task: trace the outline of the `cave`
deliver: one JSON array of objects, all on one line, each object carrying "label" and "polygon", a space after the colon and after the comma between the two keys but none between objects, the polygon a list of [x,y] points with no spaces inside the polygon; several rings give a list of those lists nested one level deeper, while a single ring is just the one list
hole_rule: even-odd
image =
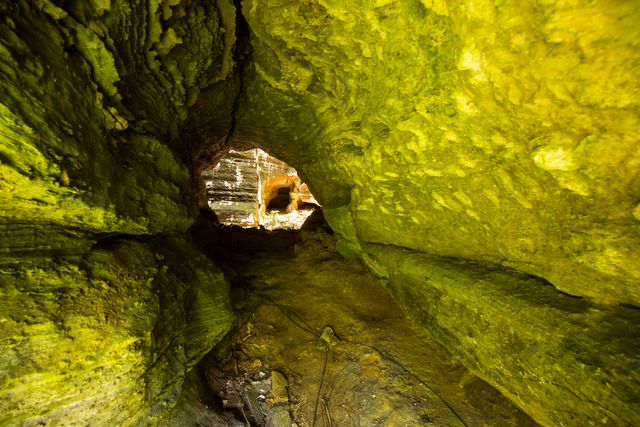
[{"label": "cave", "polygon": [[[363,2],[266,0],[18,0],[0,3],[0,400],[0,426],[640,426],[640,10],[634,1],[574,0],[380,0]],[[305,184],[314,200],[301,227],[273,228],[256,219],[234,222],[212,200],[217,166],[260,150],[280,160],[283,170],[253,185],[250,200],[237,193],[228,196],[272,215],[301,210]]]}]

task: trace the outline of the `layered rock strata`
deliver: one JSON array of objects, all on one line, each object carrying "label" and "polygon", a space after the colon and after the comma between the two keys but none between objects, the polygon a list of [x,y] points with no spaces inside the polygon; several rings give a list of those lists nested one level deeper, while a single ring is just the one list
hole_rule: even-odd
[{"label": "layered rock strata", "polygon": [[151,425],[176,403],[185,375],[229,328],[228,283],[220,271],[183,236],[193,221],[195,207],[192,174],[201,145],[192,137],[187,144],[179,136],[187,121],[195,135],[201,128],[216,128],[218,141],[229,129],[231,107],[237,86],[234,75],[235,9],[230,1],[108,1],[68,2],[19,0],[0,4],[0,270],[0,336],[0,425]]}]

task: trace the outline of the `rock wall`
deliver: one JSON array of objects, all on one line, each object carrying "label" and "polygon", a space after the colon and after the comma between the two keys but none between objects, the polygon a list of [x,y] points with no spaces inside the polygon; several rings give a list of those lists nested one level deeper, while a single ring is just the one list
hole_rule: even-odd
[{"label": "rock wall", "polygon": [[0,333],[1,337],[0,424],[21,425],[151,424],[175,404],[185,375],[231,326],[227,280],[184,236],[193,221],[196,205],[192,173],[197,152],[205,147],[194,132],[189,140],[178,138],[185,123],[195,132],[207,128],[214,144],[221,146],[230,127],[233,96],[237,90],[232,49],[235,43],[235,9],[230,1],[183,1],[179,0],[62,2],[22,0],[0,4],[0,270]]},{"label": "rock wall", "polygon": [[440,257],[384,245],[367,244],[364,255],[367,265],[388,283],[387,287],[398,302],[403,305],[414,323],[437,333],[439,338],[464,364],[498,389],[540,423],[547,426],[582,425],[634,425],[639,418],[640,350],[640,313],[634,308],[604,306],[559,292],[548,282],[494,265]]},{"label": "rock wall", "polygon": [[[633,2],[576,1],[364,0],[348,3],[335,0],[284,1],[244,0],[243,11],[252,33],[253,62],[244,75],[244,91],[239,103],[235,139],[259,141],[265,149],[295,167],[322,205],[328,222],[340,236],[342,253],[362,259],[383,278],[417,323],[442,332],[442,341],[468,365],[545,425],[638,424],[638,357],[627,349],[637,349],[636,308],[616,310],[602,304],[640,305],[640,180],[639,66],[640,10]],[[448,273],[426,262],[411,270],[410,281],[405,270],[371,249],[375,247],[444,259]],[[472,262],[524,282],[513,289],[512,281],[490,275],[481,280],[466,272]],[[561,308],[570,296],[586,298],[579,312],[568,315]],[[497,342],[510,330],[525,344],[510,346]],[[626,331],[620,337],[597,323],[601,320]],[[576,384],[585,384],[578,395],[570,392]],[[484,336],[482,326],[496,328]],[[450,292],[450,299],[432,296]]]},{"label": "rock wall", "polygon": [[3,303],[0,313],[3,342],[0,363],[3,368],[0,378],[0,425],[151,425],[178,401],[184,376],[227,331],[231,320],[226,279],[202,254],[181,238],[151,239],[144,243],[128,239],[103,242],[82,254],[30,257],[15,265],[4,264],[0,291]]},{"label": "rock wall", "polygon": [[640,13],[632,3],[531,1],[514,3],[483,1],[361,1],[345,7],[342,2],[325,0],[280,4],[265,0],[245,1],[243,10],[253,32],[254,63],[246,78],[246,96],[237,129],[262,141],[314,184],[324,207],[348,206],[352,228],[362,241],[390,244],[442,255],[488,260],[545,278],[567,293],[639,305],[640,301],[640,257],[637,245],[640,229],[638,172],[640,165],[638,110],[640,106],[636,44],[640,38]]}]

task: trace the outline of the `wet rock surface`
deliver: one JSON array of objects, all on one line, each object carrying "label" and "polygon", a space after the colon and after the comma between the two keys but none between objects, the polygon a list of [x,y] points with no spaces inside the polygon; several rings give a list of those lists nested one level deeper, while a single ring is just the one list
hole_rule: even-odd
[{"label": "wet rock surface", "polygon": [[465,260],[437,257],[382,245],[365,245],[367,263],[379,276],[384,277],[386,286],[397,301],[404,307],[413,322],[429,330],[473,372],[495,386],[543,425],[597,425],[601,423],[622,426],[640,424],[640,311],[633,307],[608,305],[566,295],[542,280],[491,264],[474,263]]},{"label": "wet rock surface", "polygon": [[228,301],[228,285],[222,273],[190,243],[180,237],[141,240],[112,239],[93,246],[88,252],[77,256],[32,258],[20,264],[1,262],[0,291],[0,333],[3,337],[0,358],[0,425],[22,426],[45,425],[102,425],[119,424],[154,425],[178,400],[185,376],[228,330],[232,319]]},{"label": "wet rock surface", "polygon": [[[425,425],[444,426],[471,425],[502,426],[533,426],[538,425],[489,385],[468,371],[431,337],[412,328],[401,309],[389,297],[378,281],[359,265],[345,260],[335,250],[335,239],[324,231],[302,231],[299,242],[285,250],[266,250],[249,255],[227,252],[225,268],[233,268],[236,273],[232,286],[232,299],[239,318],[236,331],[218,351],[218,360],[211,355],[200,365],[210,376],[248,384],[259,381],[261,375],[270,377],[271,389],[260,407],[263,421],[255,425],[340,426],[368,425],[373,426]],[[253,405],[244,405],[243,410],[249,420]],[[257,393],[268,388],[258,384]],[[251,241],[251,235],[244,234],[244,238]],[[252,398],[248,392],[243,399]]]},{"label": "wet rock surface", "polygon": [[[104,1],[74,2],[17,0],[0,2],[0,301],[0,425],[22,426],[47,425],[153,425],[177,403],[185,376],[231,326],[227,283],[223,275],[184,235],[197,213],[191,176],[198,147],[199,108],[209,109],[206,122],[215,130],[209,143],[222,151],[221,137],[228,132],[234,91],[232,48],[235,42],[235,9],[229,1]],[[192,137],[187,141],[176,140],[186,121],[191,122]]]},{"label": "wet rock surface", "polygon": [[[260,373],[280,372],[287,381],[288,401],[263,409],[259,392],[240,402],[265,423],[304,423],[435,424],[526,425],[531,422],[486,383],[490,383],[542,425],[640,425],[638,307],[640,303],[640,101],[639,68],[640,10],[634,1],[363,0],[355,3],[338,0],[101,0],[83,1],[17,0],[0,3],[0,425],[181,425],[225,423],[213,400],[201,397],[208,384],[192,370],[231,325],[227,280],[235,282],[234,302],[242,318],[226,354],[243,368],[229,377],[245,383]],[[223,157],[231,144],[262,147],[294,167],[316,195],[337,238],[308,233],[294,252],[287,251],[295,235],[281,233],[275,245],[264,230],[255,239],[194,217],[208,204],[200,173]],[[401,305],[396,308],[365,270],[338,257],[334,252],[365,263]],[[198,246],[221,266],[204,257],[185,233],[211,240]],[[403,310],[421,330],[404,329]]]},{"label": "wet rock surface", "polygon": [[253,61],[244,71],[245,88],[238,104],[236,138],[254,140],[292,165],[313,188],[327,220],[339,238],[337,249],[346,257],[363,260],[373,273],[387,281],[398,302],[427,333],[440,336],[440,341],[469,368],[511,398],[543,425],[640,425],[637,308],[640,304],[640,226],[638,219],[640,152],[640,86],[637,79],[640,9],[628,2],[587,1],[362,1],[355,7],[336,0],[290,1],[245,0],[242,9],[252,31]]}]

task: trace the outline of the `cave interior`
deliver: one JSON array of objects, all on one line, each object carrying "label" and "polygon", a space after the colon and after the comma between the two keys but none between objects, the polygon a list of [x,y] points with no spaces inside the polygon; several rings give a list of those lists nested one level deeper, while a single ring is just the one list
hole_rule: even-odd
[{"label": "cave interior", "polygon": [[635,1],[581,0],[303,0],[14,0],[0,5],[0,426],[497,426],[640,426],[640,8]]}]

